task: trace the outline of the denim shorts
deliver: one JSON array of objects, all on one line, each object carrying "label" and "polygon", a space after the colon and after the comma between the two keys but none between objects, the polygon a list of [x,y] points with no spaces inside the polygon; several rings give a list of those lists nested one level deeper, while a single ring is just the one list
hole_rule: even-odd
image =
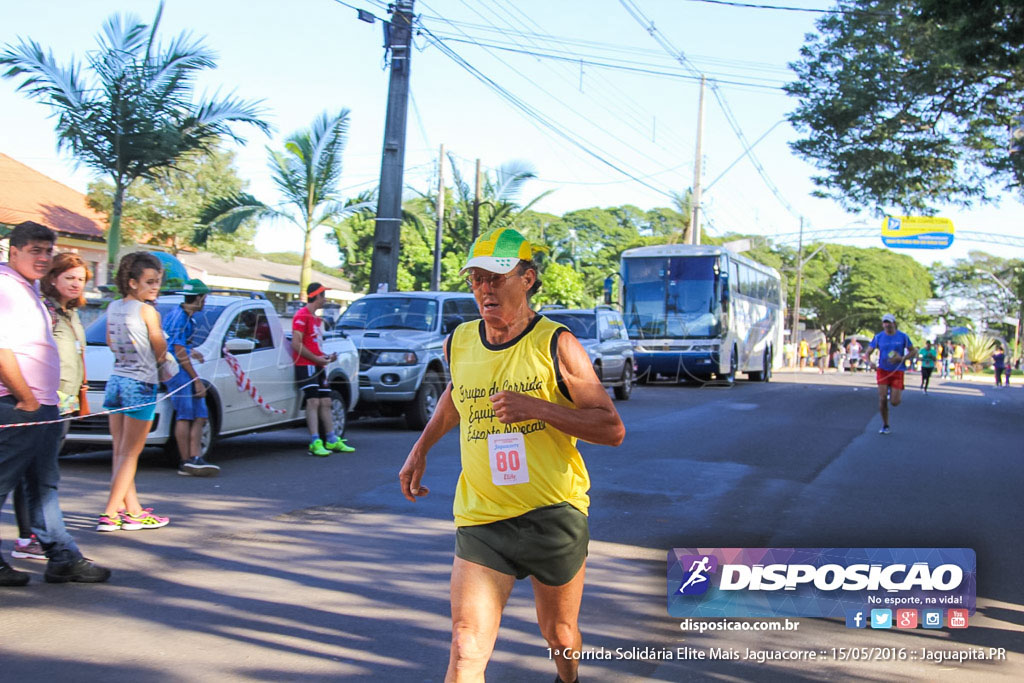
[{"label": "denim shorts", "polygon": [[136,419],[144,421],[152,420],[155,414],[156,406],[157,385],[117,375],[112,375],[107,382],[105,396],[103,404],[104,409],[110,410],[140,406],[136,408],[119,411],[123,414]]},{"label": "denim shorts", "polygon": [[[176,419],[180,421],[189,421],[197,419],[208,419],[208,411],[205,399],[194,397],[194,386],[190,385],[169,397]],[[172,392],[192,380],[183,369],[173,378],[165,383],[168,391]]]}]

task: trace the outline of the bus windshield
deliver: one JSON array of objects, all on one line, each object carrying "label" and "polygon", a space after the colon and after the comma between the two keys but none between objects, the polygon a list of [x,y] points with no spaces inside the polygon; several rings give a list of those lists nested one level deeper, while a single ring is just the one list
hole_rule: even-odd
[{"label": "bus windshield", "polygon": [[719,318],[720,304],[716,296],[717,256],[687,256],[683,257],[669,257],[629,258],[623,260],[624,296],[624,317],[630,337],[635,339],[652,338],[664,339],[711,338],[719,336],[721,332]]}]

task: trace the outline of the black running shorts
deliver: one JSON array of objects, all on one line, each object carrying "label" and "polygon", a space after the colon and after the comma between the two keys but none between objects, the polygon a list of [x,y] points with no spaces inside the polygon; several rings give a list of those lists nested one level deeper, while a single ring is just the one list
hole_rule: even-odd
[{"label": "black running shorts", "polygon": [[566,502],[535,509],[520,516],[483,525],[465,526],[457,528],[455,555],[463,559],[521,579],[531,575],[546,585],[559,586],[568,583],[578,572],[588,554],[589,532],[587,516]]},{"label": "black running shorts", "polygon": [[318,366],[297,366],[295,368],[295,378],[299,389],[305,399],[330,398],[330,388],[327,382],[326,374],[323,368]]}]

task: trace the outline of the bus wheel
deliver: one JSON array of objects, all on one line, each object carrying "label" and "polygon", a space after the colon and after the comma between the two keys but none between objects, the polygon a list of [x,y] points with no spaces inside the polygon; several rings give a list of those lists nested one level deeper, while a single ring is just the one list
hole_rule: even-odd
[{"label": "bus wheel", "polygon": [[750,381],[763,382],[770,381],[771,373],[771,354],[770,349],[766,348],[763,355],[763,365],[761,371],[752,371],[747,373]]},{"label": "bus wheel", "polygon": [[738,365],[738,355],[737,348],[734,346],[732,350],[728,373],[717,373],[717,378],[724,381],[729,385],[734,384]]}]

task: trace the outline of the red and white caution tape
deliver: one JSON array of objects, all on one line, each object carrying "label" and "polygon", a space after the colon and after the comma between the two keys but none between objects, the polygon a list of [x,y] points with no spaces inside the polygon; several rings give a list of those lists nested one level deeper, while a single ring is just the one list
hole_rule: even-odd
[{"label": "red and white caution tape", "polygon": [[284,414],[286,410],[272,407],[259,392],[257,388],[251,381],[245,372],[241,367],[239,361],[225,347],[223,352],[225,361],[231,369],[235,377],[236,384],[240,392],[249,394],[252,399],[261,407],[269,412],[277,414]]}]

